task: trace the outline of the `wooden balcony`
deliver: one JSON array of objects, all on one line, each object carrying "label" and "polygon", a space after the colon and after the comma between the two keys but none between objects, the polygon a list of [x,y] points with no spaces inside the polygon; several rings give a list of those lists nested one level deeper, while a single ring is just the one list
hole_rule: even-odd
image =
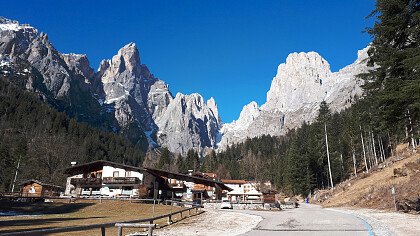
[{"label": "wooden balcony", "polygon": [[104,177],[102,182],[105,184],[140,184],[141,182],[139,178],[137,177]]},{"label": "wooden balcony", "polygon": [[102,185],[102,179],[100,178],[72,178],[71,180],[71,184],[76,186],[83,187],[101,187]]},{"label": "wooden balcony", "polygon": [[178,188],[182,189],[186,186],[185,185],[184,183],[170,183],[167,185],[171,188]]}]

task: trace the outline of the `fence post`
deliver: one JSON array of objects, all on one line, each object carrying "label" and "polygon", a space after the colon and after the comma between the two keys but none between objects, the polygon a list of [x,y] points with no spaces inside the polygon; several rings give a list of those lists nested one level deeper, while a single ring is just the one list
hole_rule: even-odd
[{"label": "fence post", "polygon": [[172,222],[172,219],[171,218],[172,214],[171,213],[168,217],[168,224],[169,226]]},{"label": "fence post", "polygon": [[154,227],[151,225],[149,225],[148,234],[148,236],[152,236],[153,235],[153,231]]},{"label": "fence post", "polygon": [[118,236],[122,236],[122,228],[120,225],[118,228]]},{"label": "fence post", "polygon": [[105,236],[106,235],[105,232],[105,228],[103,225],[101,228],[101,236]]}]

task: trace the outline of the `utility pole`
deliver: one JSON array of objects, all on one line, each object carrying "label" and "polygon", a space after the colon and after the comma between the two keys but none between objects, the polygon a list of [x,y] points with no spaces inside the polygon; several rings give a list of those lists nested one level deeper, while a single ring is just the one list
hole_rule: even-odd
[{"label": "utility pole", "polygon": [[343,180],[344,172],[344,168],[343,159],[343,155],[344,154],[340,153],[341,168],[341,177]]},{"label": "utility pole", "polygon": [[411,141],[413,150],[416,149],[416,142],[413,135],[413,127],[411,118],[409,109],[407,109],[408,119],[409,119],[410,131]]},{"label": "utility pole", "polygon": [[383,149],[382,137],[381,139],[378,135],[378,140],[380,155],[382,163],[383,162],[385,161],[385,157]]},{"label": "utility pole", "polygon": [[14,192],[15,185],[17,178],[18,173],[20,165],[21,155],[19,155],[18,163],[17,166],[15,174],[14,179],[11,190],[11,192]]},{"label": "utility pole", "polygon": [[373,131],[370,132],[372,141],[373,153],[375,160],[375,164],[378,165],[378,162],[376,150],[374,136]]},{"label": "utility pole", "polygon": [[355,152],[354,147],[352,151],[353,164],[355,177],[357,177],[357,173],[356,164]]},{"label": "utility pole", "polygon": [[361,125],[359,125],[361,137],[361,139],[363,150],[364,160],[365,164],[366,172],[369,173],[368,164],[367,166],[366,153],[364,143],[363,135]]},{"label": "utility pole", "polygon": [[334,188],[332,175],[330,161],[329,151],[328,142],[327,132],[326,123],[324,123],[325,137],[326,142],[327,156],[328,164],[329,172],[331,187]]}]

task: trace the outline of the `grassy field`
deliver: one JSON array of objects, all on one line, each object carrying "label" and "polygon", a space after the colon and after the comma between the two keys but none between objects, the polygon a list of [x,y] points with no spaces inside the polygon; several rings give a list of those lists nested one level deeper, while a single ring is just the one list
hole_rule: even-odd
[{"label": "grassy field", "polygon": [[[35,203],[0,202],[0,212],[11,211],[31,215],[11,216],[0,216],[0,234],[8,232],[15,232],[36,229],[41,229],[57,227],[74,226],[113,222],[142,219],[152,217],[153,215],[152,204],[135,203],[131,203],[127,201],[104,201],[100,203],[97,201],[89,201],[85,200],[74,203],[57,202],[49,203],[40,202]],[[165,214],[181,209],[180,207],[174,207],[163,205],[156,205],[154,216]],[[71,235],[100,235],[100,228],[95,230],[80,232],[71,232]],[[106,228],[107,235],[116,235],[116,228]],[[166,224],[166,219],[154,223],[163,225]],[[69,233],[53,234],[56,235],[69,235]],[[124,233],[132,232],[128,228]],[[180,216],[175,216],[174,218],[180,219]]]}]

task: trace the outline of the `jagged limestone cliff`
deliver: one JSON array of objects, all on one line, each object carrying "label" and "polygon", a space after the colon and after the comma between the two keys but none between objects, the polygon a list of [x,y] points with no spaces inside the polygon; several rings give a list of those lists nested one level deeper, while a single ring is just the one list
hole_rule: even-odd
[{"label": "jagged limestone cliff", "polygon": [[367,72],[369,68],[366,64],[367,52],[367,48],[359,51],[357,61],[336,72],[331,72],[329,63],[316,52],[300,53],[293,53],[288,56],[285,63],[279,64],[276,76],[273,79],[270,89],[267,93],[267,102],[260,107],[254,101],[244,107],[240,115],[239,119],[231,123],[224,124],[221,130],[222,137],[218,146],[223,149],[232,144],[244,141],[248,137],[252,138],[263,135],[280,135],[284,134],[289,130],[300,126],[304,121],[311,122],[316,118],[320,103],[325,100],[332,111],[339,111],[351,105],[356,96],[361,96],[362,92],[361,86],[363,82],[356,75],[362,73]]}]

